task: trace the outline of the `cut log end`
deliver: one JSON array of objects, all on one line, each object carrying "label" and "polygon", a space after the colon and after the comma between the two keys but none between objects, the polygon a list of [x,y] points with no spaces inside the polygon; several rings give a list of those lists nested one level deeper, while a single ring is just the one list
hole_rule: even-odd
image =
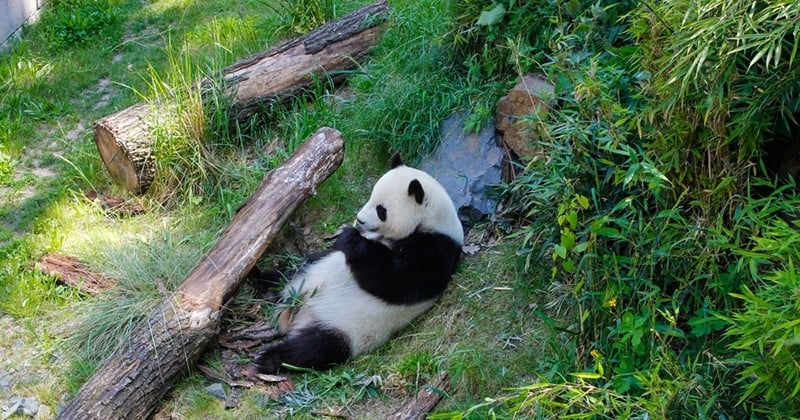
[{"label": "cut log end", "polygon": [[97,121],[94,125],[95,142],[101,156],[113,179],[136,194],[143,194],[150,186],[155,176],[155,163],[147,118],[152,112],[149,104],[142,103]]},{"label": "cut log end", "polygon": [[136,170],[126,152],[114,139],[112,134],[104,127],[97,125],[95,128],[95,137],[98,150],[113,179],[118,183],[123,185],[132,191],[139,192],[141,188],[136,174]]}]

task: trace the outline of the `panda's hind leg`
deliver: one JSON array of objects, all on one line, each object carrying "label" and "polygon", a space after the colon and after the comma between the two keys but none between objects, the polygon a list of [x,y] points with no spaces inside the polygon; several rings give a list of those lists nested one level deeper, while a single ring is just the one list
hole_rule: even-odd
[{"label": "panda's hind leg", "polygon": [[324,369],[345,361],[351,356],[351,352],[348,339],[343,333],[335,329],[316,324],[304,327],[290,332],[285,339],[264,349],[258,356],[255,363],[260,372],[269,374],[284,370],[283,364],[305,368]]}]

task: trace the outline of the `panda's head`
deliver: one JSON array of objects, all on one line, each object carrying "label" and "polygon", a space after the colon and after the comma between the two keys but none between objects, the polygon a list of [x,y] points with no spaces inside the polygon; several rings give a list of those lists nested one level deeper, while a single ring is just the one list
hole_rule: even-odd
[{"label": "panda's head", "polygon": [[374,186],[369,200],[357,214],[357,226],[364,237],[390,245],[395,241],[406,238],[416,231],[443,234],[450,237],[459,244],[463,244],[463,230],[452,201],[446,191],[433,177],[422,171],[404,165],[396,154],[392,161],[392,169],[383,175]]}]

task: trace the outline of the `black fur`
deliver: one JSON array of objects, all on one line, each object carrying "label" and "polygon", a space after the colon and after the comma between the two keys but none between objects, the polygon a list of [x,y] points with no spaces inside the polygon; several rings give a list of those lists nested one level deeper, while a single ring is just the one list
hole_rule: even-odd
[{"label": "black fur", "polygon": [[446,288],[457,266],[462,248],[452,239],[444,234],[416,232],[404,239],[396,242],[390,248],[379,242],[367,239],[360,235],[356,229],[348,226],[341,232],[332,249],[344,252],[348,264],[360,287],[367,292],[391,304],[410,305],[438,297]]},{"label": "black fur", "polygon": [[325,369],[347,360],[351,355],[351,351],[347,337],[337,330],[317,325],[291,331],[285,339],[264,349],[259,355],[255,363],[261,373],[274,373],[285,370],[284,363],[300,367],[318,369]]},{"label": "black fur", "polygon": [[313,264],[332,253],[334,251],[330,250],[324,250],[326,251],[321,251],[312,253],[307,256],[305,260],[303,265],[308,265]]},{"label": "black fur", "polygon": [[[273,269],[261,269],[254,265],[247,277],[256,292],[256,296],[276,303],[280,298],[279,292],[283,289],[285,282],[293,277],[297,273],[294,271],[280,271]],[[330,254],[333,250],[327,250],[309,254],[304,262],[304,266],[312,264]]]},{"label": "black fur", "polygon": [[415,179],[409,183],[408,192],[409,195],[413,195],[417,204],[422,204],[424,199],[424,191],[419,181]]},{"label": "black fur", "polygon": [[394,153],[391,159],[391,169],[404,165],[401,158],[400,153]]},{"label": "black fur", "polygon": [[279,291],[284,279],[283,275],[279,271],[272,269],[266,269],[262,270],[255,266],[254,266],[248,275],[248,279],[255,290],[255,296],[259,298],[274,302],[279,301]]}]

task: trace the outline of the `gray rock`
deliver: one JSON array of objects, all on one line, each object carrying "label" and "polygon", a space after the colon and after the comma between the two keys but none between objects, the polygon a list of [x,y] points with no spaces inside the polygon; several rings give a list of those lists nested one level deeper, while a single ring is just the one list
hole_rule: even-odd
[{"label": "gray rock", "polygon": [[52,411],[49,406],[48,406],[44,404],[40,404],[39,406],[39,410],[38,411],[34,417],[36,419],[51,419],[54,417]]},{"label": "gray rock", "polygon": [[36,400],[32,398],[16,397],[11,397],[2,408],[2,418],[5,419],[15,415],[22,415],[32,417],[36,416],[40,408],[40,403]]},{"label": "gray rock", "polygon": [[10,392],[12,385],[12,377],[10,373],[4,371],[0,371],[0,397],[2,397],[10,394]]},{"label": "gray rock", "polygon": [[442,141],[432,157],[420,165],[420,169],[428,173],[438,180],[448,192],[453,200],[462,222],[468,226],[483,217],[494,213],[498,202],[487,193],[488,186],[501,184],[504,150],[497,146],[494,120],[487,124],[477,134],[464,132],[466,114],[454,114],[443,122],[441,128]]},{"label": "gray rock", "polygon": [[205,387],[205,391],[211,395],[219,399],[224,401],[228,398],[222,383],[215,383]]}]

